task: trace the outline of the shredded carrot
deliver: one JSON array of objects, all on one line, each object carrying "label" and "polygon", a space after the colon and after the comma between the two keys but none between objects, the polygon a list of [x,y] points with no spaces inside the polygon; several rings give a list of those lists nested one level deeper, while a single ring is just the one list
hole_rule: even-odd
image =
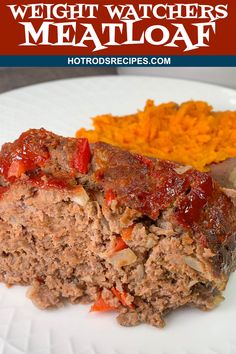
[{"label": "shredded carrot", "polygon": [[207,170],[207,166],[212,163],[216,163],[224,160],[230,157],[236,157],[236,111],[230,111],[214,112],[211,106],[205,102],[199,101],[189,101],[178,105],[172,102],[158,105],[155,105],[152,100],[148,100],[143,111],[139,111],[135,114],[121,117],[117,117],[110,115],[104,115],[93,118],[93,124],[94,130],[87,130],[83,128],[77,131],[76,137],[87,137],[90,142],[103,141],[129,150],[133,152],[163,159],[167,159],[192,166],[201,171]]}]

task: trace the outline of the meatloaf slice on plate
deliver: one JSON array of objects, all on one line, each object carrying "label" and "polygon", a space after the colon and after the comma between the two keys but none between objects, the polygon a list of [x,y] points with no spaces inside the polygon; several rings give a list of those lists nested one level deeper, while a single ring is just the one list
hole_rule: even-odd
[{"label": "meatloaf slice on plate", "polygon": [[156,160],[128,152],[101,142],[89,145],[88,140],[61,137],[41,129],[25,131],[15,142],[4,144],[0,156],[0,281],[8,285],[18,284],[29,285],[28,296],[37,306],[43,309],[62,305],[66,301],[73,303],[92,303],[91,311],[113,310],[118,312],[118,323],[128,326],[144,322],[160,327],[164,325],[163,317],[170,311],[184,305],[194,306],[204,310],[212,309],[223,299],[222,294],[230,274],[235,269],[235,243],[236,235],[235,206],[229,197],[210,175],[167,161]]}]

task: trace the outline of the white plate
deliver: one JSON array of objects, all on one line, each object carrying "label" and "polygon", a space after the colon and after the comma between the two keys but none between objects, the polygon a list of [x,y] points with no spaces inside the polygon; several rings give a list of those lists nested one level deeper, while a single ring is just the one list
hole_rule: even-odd
[{"label": "white plate", "polygon": [[[194,309],[179,310],[167,317],[167,326],[160,330],[147,325],[143,325],[133,328],[120,327],[116,322],[113,314],[88,314],[88,306],[79,305],[67,306],[62,309],[50,311],[41,311],[37,309],[24,296],[26,289],[22,287],[14,287],[9,290],[0,284],[0,354],[11,354],[23,353],[88,354],[212,354],[231,354],[236,353],[236,343],[235,330],[236,310],[235,289],[236,278],[234,274],[231,278],[225,293],[226,300],[214,311],[205,313]],[[220,87],[189,81],[140,77],[115,77],[110,76],[84,79],[72,79],[42,84],[13,91],[0,96],[0,114],[1,132],[0,143],[14,139],[23,131],[31,127],[44,127],[57,133],[65,135],[74,135],[76,129],[82,126],[89,127],[89,117],[102,113],[125,114],[135,112],[137,108],[142,109],[147,98],[153,98],[156,102],[175,101],[180,102],[191,99],[206,100],[218,110],[223,110],[227,109],[236,110],[236,91]]]}]

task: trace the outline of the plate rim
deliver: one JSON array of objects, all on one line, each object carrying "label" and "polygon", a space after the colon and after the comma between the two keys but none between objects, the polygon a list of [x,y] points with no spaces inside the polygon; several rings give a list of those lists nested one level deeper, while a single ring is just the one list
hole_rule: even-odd
[{"label": "plate rim", "polygon": [[94,75],[83,77],[74,77],[49,80],[19,87],[0,93],[0,98],[5,95],[27,89],[40,87],[52,84],[52,85],[58,83],[74,81],[91,81],[95,79],[97,80],[110,79],[125,79],[129,80],[136,79],[149,80],[153,81],[158,80],[177,83],[188,84],[201,85],[206,88],[213,89],[225,90],[232,93],[236,94],[236,89],[222,85],[210,83],[198,80],[182,78],[170,77],[164,77],[144,75],[134,75],[130,74],[124,75],[116,74],[118,75],[101,75]]}]

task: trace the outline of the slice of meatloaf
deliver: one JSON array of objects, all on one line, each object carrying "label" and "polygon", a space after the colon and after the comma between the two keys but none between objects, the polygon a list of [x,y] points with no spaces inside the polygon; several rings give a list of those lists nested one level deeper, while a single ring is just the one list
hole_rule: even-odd
[{"label": "slice of meatloaf", "polygon": [[214,308],[222,299],[222,294],[230,274],[235,268],[235,243],[236,235],[235,206],[220,186],[207,174],[166,161],[156,161],[100,142],[89,146],[87,139],[64,138],[42,129],[25,131],[14,143],[4,144],[0,156],[0,280],[9,285],[17,284],[30,285],[27,296],[42,309],[61,305],[66,301],[73,303],[93,303],[91,311],[113,310],[118,312],[118,323],[128,326],[144,322],[160,327],[164,325],[163,317],[170,311],[181,306],[190,305],[205,310]]}]

